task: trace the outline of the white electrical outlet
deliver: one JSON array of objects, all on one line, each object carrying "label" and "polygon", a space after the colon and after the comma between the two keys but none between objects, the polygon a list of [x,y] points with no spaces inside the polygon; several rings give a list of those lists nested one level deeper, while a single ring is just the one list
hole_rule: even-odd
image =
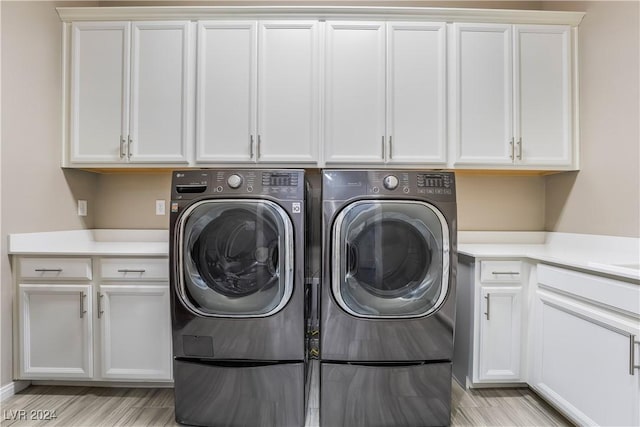
[{"label": "white electrical outlet", "polygon": [[77,210],[78,214],[78,216],[87,216],[87,208],[88,210],[87,201],[85,200],[78,200]]},{"label": "white electrical outlet", "polygon": [[165,200],[156,200],[156,215],[161,215],[159,216],[165,215]]}]

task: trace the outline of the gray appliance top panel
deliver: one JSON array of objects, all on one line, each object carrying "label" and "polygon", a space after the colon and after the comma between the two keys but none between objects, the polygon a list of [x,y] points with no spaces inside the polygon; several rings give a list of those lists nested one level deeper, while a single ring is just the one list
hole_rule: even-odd
[{"label": "gray appliance top panel", "polygon": [[393,197],[429,200],[435,200],[445,202],[456,202],[455,174],[451,172],[432,171],[426,170],[419,171],[415,170],[410,171],[402,170],[323,170],[323,185],[322,196],[323,200],[347,200],[353,198],[366,196],[374,198],[378,197],[385,198]]},{"label": "gray appliance top panel", "polygon": [[304,192],[304,171],[295,169],[203,169],[201,170],[194,170],[174,171],[172,175],[172,200],[189,200],[209,195],[225,197],[257,197],[266,195],[281,200],[302,200]]}]

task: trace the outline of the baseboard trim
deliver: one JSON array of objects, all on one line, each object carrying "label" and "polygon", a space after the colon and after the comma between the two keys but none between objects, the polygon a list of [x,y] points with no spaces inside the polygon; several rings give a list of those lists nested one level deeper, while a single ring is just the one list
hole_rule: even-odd
[{"label": "baseboard trim", "polygon": [[3,401],[14,395],[27,388],[32,383],[29,381],[14,381],[4,386],[0,387],[0,401]]}]

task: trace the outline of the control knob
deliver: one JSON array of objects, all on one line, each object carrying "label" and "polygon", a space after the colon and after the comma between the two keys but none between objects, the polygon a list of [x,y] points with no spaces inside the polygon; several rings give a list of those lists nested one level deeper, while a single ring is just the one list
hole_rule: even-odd
[{"label": "control knob", "polygon": [[228,186],[233,189],[235,189],[239,188],[242,184],[243,180],[241,176],[236,174],[233,174],[228,177],[227,182]]},{"label": "control knob", "polygon": [[399,181],[397,177],[393,175],[387,175],[383,180],[383,185],[385,189],[390,190],[394,190],[398,187],[399,183]]}]

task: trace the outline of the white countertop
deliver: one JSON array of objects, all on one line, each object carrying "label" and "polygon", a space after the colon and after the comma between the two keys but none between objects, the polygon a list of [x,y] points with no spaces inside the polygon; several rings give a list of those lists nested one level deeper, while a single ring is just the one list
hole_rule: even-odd
[{"label": "white countertop", "polygon": [[540,232],[464,232],[459,233],[458,251],[460,255],[476,258],[519,258],[559,265],[624,279],[640,283],[640,239],[636,238],[566,233]]},{"label": "white countertop", "polygon": [[[461,231],[458,235],[458,253],[463,256],[478,258],[518,258],[555,264],[619,278],[640,284],[640,239],[636,238],[548,232],[485,232]],[[169,247],[168,243],[169,235],[168,230],[113,230],[101,229],[14,234],[9,235],[8,252],[13,255],[45,255],[49,256],[72,255],[97,256],[168,256]]]},{"label": "white countertop", "polygon": [[168,256],[169,248],[168,244],[169,236],[168,230],[113,230],[101,229],[99,230],[81,230],[33,233],[9,234],[8,253],[14,255],[75,255],[94,256],[109,255],[138,256]]}]

